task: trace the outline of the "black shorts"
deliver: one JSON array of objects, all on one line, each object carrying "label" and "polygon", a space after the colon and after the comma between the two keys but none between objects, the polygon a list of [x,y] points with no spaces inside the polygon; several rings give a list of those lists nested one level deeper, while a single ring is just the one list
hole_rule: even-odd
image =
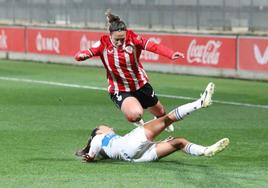
[{"label": "black shorts", "polygon": [[124,100],[128,97],[135,97],[140,103],[143,108],[146,109],[146,108],[154,106],[158,101],[158,99],[152,87],[149,83],[147,83],[141,88],[133,92],[117,92],[113,94],[110,94],[110,96],[112,100],[116,105],[117,107],[121,109],[121,106]]}]

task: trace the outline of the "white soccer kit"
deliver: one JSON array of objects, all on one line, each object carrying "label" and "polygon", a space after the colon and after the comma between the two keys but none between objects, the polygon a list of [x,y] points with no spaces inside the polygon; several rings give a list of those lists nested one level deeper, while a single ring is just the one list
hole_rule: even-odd
[{"label": "white soccer kit", "polygon": [[141,162],[157,160],[156,147],[155,143],[148,140],[145,135],[144,128],[142,127],[138,127],[129,133],[124,136],[120,136],[113,133],[107,134],[96,135],[92,140],[90,149],[88,154],[92,157],[95,156],[95,159],[104,158],[109,158],[117,160],[122,160],[134,162]]}]

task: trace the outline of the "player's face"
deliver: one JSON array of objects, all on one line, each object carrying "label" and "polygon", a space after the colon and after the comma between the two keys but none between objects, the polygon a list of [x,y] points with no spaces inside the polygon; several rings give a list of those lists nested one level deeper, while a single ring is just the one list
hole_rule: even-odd
[{"label": "player's face", "polygon": [[98,128],[98,132],[97,130],[96,134],[103,134],[114,133],[113,128],[103,125],[100,125]]},{"label": "player's face", "polygon": [[126,33],[126,31],[115,31],[111,33],[111,38],[113,45],[117,48],[118,48],[122,47],[125,41]]}]

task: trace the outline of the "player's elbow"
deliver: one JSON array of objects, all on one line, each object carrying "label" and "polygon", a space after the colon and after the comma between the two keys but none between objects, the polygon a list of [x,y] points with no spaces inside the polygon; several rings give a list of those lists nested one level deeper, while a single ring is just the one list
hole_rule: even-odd
[{"label": "player's elbow", "polygon": [[151,41],[148,41],[146,45],[145,51],[146,50],[153,52],[157,52],[157,44]]}]

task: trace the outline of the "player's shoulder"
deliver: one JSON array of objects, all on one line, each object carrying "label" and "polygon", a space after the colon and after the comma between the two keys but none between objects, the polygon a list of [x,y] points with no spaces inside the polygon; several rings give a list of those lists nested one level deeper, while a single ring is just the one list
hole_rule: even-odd
[{"label": "player's shoulder", "polygon": [[127,37],[134,38],[132,37],[137,37],[138,36],[133,30],[129,30],[129,28],[126,32]]},{"label": "player's shoulder", "polygon": [[110,38],[110,36],[106,34],[107,35],[102,35],[100,40],[103,41],[108,41]]},{"label": "player's shoulder", "polygon": [[108,35],[102,35],[99,40],[92,45],[92,48],[98,48],[102,49],[109,44],[110,40]]},{"label": "player's shoulder", "polygon": [[101,45],[105,46],[103,47],[111,45],[111,43],[110,36],[108,35],[102,35],[100,39],[100,40]]},{"label": "player's shoulder", "polygon": [[127,30],[127,37],[129,40],[134,42],[135,43],[139,43],[142,39],[142,37],[133,31],[131,30]]}]

